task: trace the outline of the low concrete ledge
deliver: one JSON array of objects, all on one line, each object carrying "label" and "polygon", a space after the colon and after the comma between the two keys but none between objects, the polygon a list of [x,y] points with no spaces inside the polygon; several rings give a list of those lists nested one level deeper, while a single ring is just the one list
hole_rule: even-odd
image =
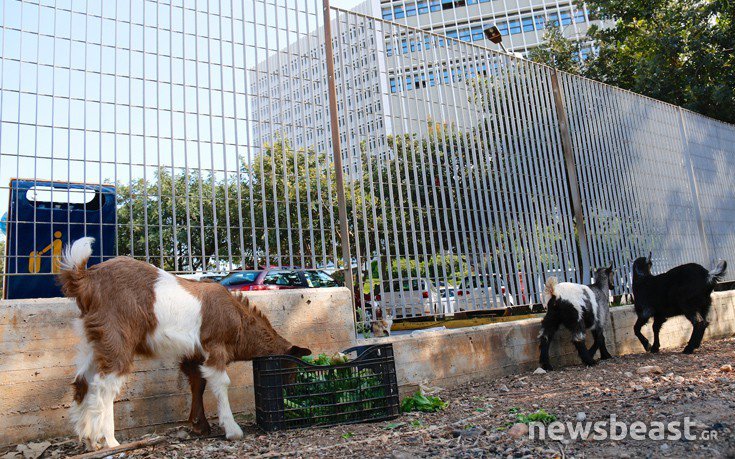
[{"label": "low concrete ledge", "polygon": [[[360,340],[364,344],[389,341],[393,343],[399,384],[404,392],[412,391],[423,382],[444,387],[448,387],[475,379],[533,370],[538,366],[538,335],[540,330],[541,318],[485,325],[459,329],[431,331],[412,336],[406,335],[382,339]],[[611,308],[611,317],[605,333],[608,348],[613,355],[620,355],[643,352],[643,348],[633,332],[636,315],[632,305]],[[735,291],[714,293],[712,309],[709,318],[710,323],[704,339],[714,339],[732,336],[735,332]],[[691,325],[684,317],[677,317],[666,322],[660,334],[662,349],[681,347],[688,342],[692,329]],[[569,332],[562,328],[553,341],[550,352],[552,365],[557,367],[580,363]],[[651,321],[642,331],[652,341]],[[588,346],[592,338],[588,336]]]},{"label": "low concrete ledge", "polygon": [[[537,367],[540,318],[457,329],[355,341],[351,299],[348,289],[332,289],[255,292],[248,295],[253,303],[264,311],[278,330],[296,344],[309,347],[316,352],[331,352],[357,345],[393,342],[399,383],[403,392],[412,391],[422,382],[447,387],[478,379],[532,370]],[[34,439],[72,434],[66,417],[71,399],[70,382],[74,373],[73,365],[76,340],[70,323],[79,314],[74,303],[65,299],[0,301],[0,447]],[[188,387],[175,362],[139,360],[116,405],[116,425],[121,439],[167,426],[187,418],[190,398]],[[616,355],[643,352],[642,347],[631,330],[636,319],[632,305],[612,308],[606,335],[609,350]],[[713,293],[713,306],[705,339],[723,338],[735,335],[735,291]],[[229,366],[231,381],[230,397],[234,412],[253,412],[252,373],[250,364],[239,363]],[[683,318],[673,318],[664,325],[661,335],[662,348],[683,347],[691,333],[691,325]],[[568,331],[561,329],[551,347],[552,364],[558,367],[579,362]],[[216,402],[207,390],[205,403],[211,416],[215,414]],[[642,331],[652,339],[651,323]]]},{"label": "low concrete ledge", "polygon": [[[79,314],[75,302],[64,298],[50,299],[14,300],[0,300],[0,447],[30,440],[72,434],[67,417],[72,394],[70,384],[73,378],[77,338],[72,329],[72,322]],[[320,351],[337,351],[353,346],[355,339],[350,291],[344,288],[330,288],[271,292],[253,292],[247,294],[253,304],[263,311],[277,330],[293,343]],[[141,359],[136,361],[134,370],[115,405],[116,426],[121,439],[137,434],[132,429],[151,429],[187,419],[190,402],[188,383],[178,369],[178,362]],[[253,412],[252,372],[250,363],[237,363],[229,366],[228,370],[232,383],[230,387],[230,401],[234,412]],[[216,401],[207,390],[205,402],[209,414],[216,415]]]}]

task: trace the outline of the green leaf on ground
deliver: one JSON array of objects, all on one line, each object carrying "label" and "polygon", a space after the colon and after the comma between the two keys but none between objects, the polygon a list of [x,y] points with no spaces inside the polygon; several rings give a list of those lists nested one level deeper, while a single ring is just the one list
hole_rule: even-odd
[{"label": "green leaf on ground", "polygon": [[403,412],[411,412],[415,411],[426,412],[435,412],[440,411],[447,407],[448,403],[444,402],[438,396],[427,396],[423,395],[419,392],[416,392],[413,396],[407,397],[401,402],[401,408]]}]

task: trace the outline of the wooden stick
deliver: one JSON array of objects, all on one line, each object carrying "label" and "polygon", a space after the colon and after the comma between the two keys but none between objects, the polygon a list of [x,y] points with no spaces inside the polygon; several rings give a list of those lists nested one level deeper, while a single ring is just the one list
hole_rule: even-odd
[{"label": "wooden stick", "polygon": [[106,448],[98,451],[90,452],[74,456],[70,459],[101,459],[111,455],[117,454],[123,452],[147,447],[156,445],[162,443],[167,440],[167,437],[156,437],[123,444],[113,448]]}]

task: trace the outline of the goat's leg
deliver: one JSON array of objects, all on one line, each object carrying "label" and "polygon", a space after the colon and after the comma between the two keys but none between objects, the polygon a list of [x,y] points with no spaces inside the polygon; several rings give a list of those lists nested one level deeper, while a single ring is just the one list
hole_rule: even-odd
[{"label": "goat's leg", "polygon": [[119,445],[114,436],[114,400],[118,395],[126,377],[118,373],[97,374],[89,381],[87,393],[81,402],[74,406],[72,416],[75,421],[75,430],[88,449],[97,450],[106,447],[114,447]]},{"label": "goat's leg", "polygon": [[598,337],[598,332],[595,328],[594,330],[593,328],[592,333],[594,339],[592,345],[588,351],[589,355],[593,358],[600,347],[600,341]]},{"label": "goat's leg", "polygon": [[547,371],[552,371],[553,369],[549,360],[549,351],[550,343],[559,326],[559,320],[553,312],[548,312],[542,323],[541,330],[539,335],[540,341],[539,347],[540,353],[540,357],[539,361],[541,368]]},{"label": "goat's leg", "polygon": [[660,348],[660,342],[659,337],[660,331],[662,327],[666,320],[666,318],[662,317],[654,317],[654,319],[652,327],[654,335],[654,342],[650,350],[651,353],[658,353]]},{"label": "goat's leg", "polygon": [[642,327],[648,322],[649,318],[647,316],[646,318],[639,316],[634,326],[634,332],[643,346],[646,352],[650,351],[651,347],[649,342],[641,332]]},{"label": "goat's leg", "polygon": [[590,356],[594,359],[594,352],[591,350],[599,348],[600,352],[600,357],[602,360],[611,359],[612,357],[607,349],[605,340],[604,333],[601,329],[594,329],[592,332],[594,339],[594,343],[590,351]]},{"label": "goat's leg", "polygon": [[105,413],[104,428],[103,432],[106,443],[106,447],[110,448],[119,446],[119,442],[115,439],[114,414],[114,400],[119,394],[126,377],[119,374],[110,374],[101,378],[105,400]]},{"label": "goat's leg", "polygon": [[689,342],[682,352],[685,354],[691,354],[694,350],[700,346],[704,334],[709,323],[702,316],[699,312],[691,315],[687,315],[687,319],[693,324],[693,330]]},{"label": "goat's leg", "polygon": [[212,432],[207,419],[203,404],[203,394],[206,387],[206,380],[201,376],[200,367],[201,362],[196,360],[185,360],[180,363],[181,371],[186,375],[189,382],[192,396],[189,420],[192,426],[192,432],[198,435],[208,435]]},{"label": "goat's leg", "polygon": [[241,429],[234,419],[229,402],[228,395],[228,389],[230,381],[226,371],[226,362],[222,359],[213,360],[212,355],[210,355],[205,364],[200,367],[201,373],[207,381],[218,402],[218,420],[220,425],[225,431],[226,438],[229,440],[237,440],[243,438],[243,433]]},{"label": "goat's leg", "polygon": [[[74,424],[74,428],[79,438],[89,450],[96,450],[105,447],[114,447],[119,445],[114,435],[114,400],[119,393],[121,388],[132,365],[132,356],[122,352],[116,355],[106,355],[104,359],[99,359],[100,367],[96,363],[97,348],[100,343],[88,341],[84,332],[82,322],[75,323],[80,340],[77,357],[77,374],[73,384],[75,390],[74,397],[74,402],[71,407],[71,418]],[[105,338],[114,340],[115,336]],[[108,349],[114,346],[109,346],[102,349]]]},{"label": "goat's leg", "polygon": [[577,331],[573,334],[573,343],[577,350],[580,358],[584,364],[590,366],[597,364],[588,351],[585,342],[585,329],[584,324],[581,322],[579,322]]}]

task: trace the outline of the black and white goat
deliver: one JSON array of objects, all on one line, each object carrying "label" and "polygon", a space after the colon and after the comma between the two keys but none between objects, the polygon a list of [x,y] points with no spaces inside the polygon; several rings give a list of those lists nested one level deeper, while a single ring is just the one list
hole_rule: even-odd
[{"label": "black and white goat", "polygon": [[[609,316],[609,292],[613,287],[612,265],[611,267],[596,269],[594,276],[594,283],[588,286],[574,283],[559,283],[555,277],[549,278],[546,282],[543,301],[548,311],[542,322],[540,336],[540,364],[543,369],[549,371],[553,369],[549,361],[549,349],[550,343],[559,327],[563,325],[572,332],[573,336],[572,340],[582,361],[588,365],[595,365],[594,356],[599,348],[601,359],[607,359],[612,358],[606,347],[603,330]],[[588,350],[585,345],[586,329],[591,329],[594,340],[593,346]]]},{"label": "black and white goat", "polygon": [[[652,262],[652,253],[648,258],[640,257],[633,262],[633,290],[635,309],[638,318],[634,326],[634,332],[647,352],[657,353],[660,347],[659,334],[662,326],[668,318],[683,315],[693,324],[692,336],[682,353],[690,354],[700,346],[706,329],[709,324],[707,318],[711,305],[711,294],[717,282],[723,278],[727,268],[727,261],[721,260],[715,268],[709,271],[701,265],[693,263],[678,266],[660,275],[651,274]],[[640,331],[647,322],[653,317],[654,342],[652,346]]]}]

